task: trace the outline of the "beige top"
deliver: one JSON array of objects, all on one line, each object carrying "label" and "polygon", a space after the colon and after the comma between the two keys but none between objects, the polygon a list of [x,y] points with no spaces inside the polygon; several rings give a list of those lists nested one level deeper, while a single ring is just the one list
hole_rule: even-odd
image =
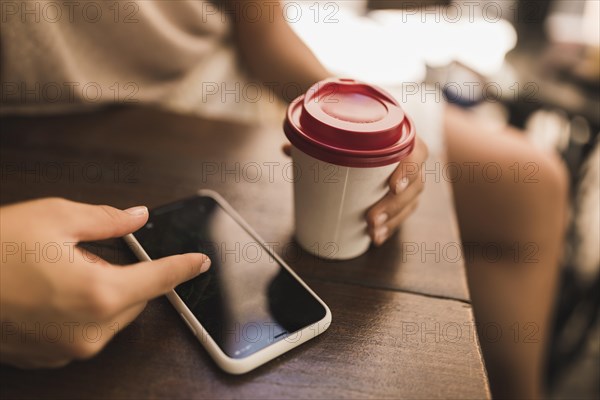
[{"label": "beige top", "polygon": [[230,41],[228,17],[210,2],[202,0],[152,1],[148,0],[59,2],[44,0],[32,2],[12,2],[1,0],[0,58],[1,97],[2,113],[29,113],[69,111],[109,103],[151,102],[166,105],[181,111],[200,110],[210,114],[222,108],[220,89],[232,89],[241,78]]}]

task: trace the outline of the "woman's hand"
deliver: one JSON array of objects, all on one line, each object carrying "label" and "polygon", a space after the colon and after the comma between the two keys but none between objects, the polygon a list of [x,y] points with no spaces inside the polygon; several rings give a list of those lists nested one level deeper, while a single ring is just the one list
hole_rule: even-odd
[{"label": "woman's hand", "polygon": [[424,181],[421,176],[421,169],[428,156],[428,150],[426,144],[417,136],[414,150],[409,156],[402,160],[391,176],[389,182],[390,191],[367,212],[368,231],[375,245],[381,245],[399,228],[402,223],[417,207],[420,195],[424,188]]},{"label": "woman's hand", "polygon": [[92,241],[122,236],[143,227],[148,218],[148,210],[144,207],[136,207],[123,211],[107,206],[88,205],[55,198],[20,203],[0,208],[1,259],[0,266],[0,299],[1,333],[0,361],[24,368],[62,366],[75,359],[89,358],[99,352],[116,333],[136,318],[148,300],[167,293],[177,285],[209,269],[210,261],[204,254],[184,254],[127,266],[115,266],[75,245],[81,241]]}]

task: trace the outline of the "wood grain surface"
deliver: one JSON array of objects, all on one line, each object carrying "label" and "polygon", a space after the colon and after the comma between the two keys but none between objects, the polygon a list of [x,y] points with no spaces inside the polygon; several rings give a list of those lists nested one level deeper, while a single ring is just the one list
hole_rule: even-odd
[{"label": "wood grain surface", "polygon": [[[289,159],[280,151],[285,139],[278,126],[254,127],[173,114],[150,108],[115,108],[87,114],[30,118],[0,118],[1,204],[48,196],[60,196],[79,201],[123,207],[145,204],[151,207],[191,195],[200,187],[218,190],[330,306],[334,321],[330,329],[321,336],[244,376],[229,376],[218,369],[164,298],[152,301],[136,321],[115,338],[98,357],[57,370],[23,371],[5,366],[0,367],[0,395],[4,398],[150,398],[489,398],[488,385],[473,322],[462,256],[455,254],[460,244],[448,183],[428,181],[418,210],[386,244],[354,260],[340,262],[324,261],[301,251],[293,242],[292,188]],[[93,246],[94,251],[111,261],[126,264],[135,260],[120,240],[112,240]],[[433,154],[429,162],[441,162],[441,154]]]}]

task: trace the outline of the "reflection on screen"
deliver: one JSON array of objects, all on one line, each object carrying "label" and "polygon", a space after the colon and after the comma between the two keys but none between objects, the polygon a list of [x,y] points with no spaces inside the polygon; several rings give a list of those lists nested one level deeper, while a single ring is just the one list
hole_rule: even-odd
[{"label": "reflection on screen", "polygon": [[283,339],[297,331],[322,319],[326,312],[323,306],[243,228],[211,197],[196,197],[152,210],[148,222],[135,236],[152,259],[189,252],[202,252],[210,256],[212,264],[208,272],[178,286],[176,292],[223,351],[231,358],[243,358],[275,342]]}]

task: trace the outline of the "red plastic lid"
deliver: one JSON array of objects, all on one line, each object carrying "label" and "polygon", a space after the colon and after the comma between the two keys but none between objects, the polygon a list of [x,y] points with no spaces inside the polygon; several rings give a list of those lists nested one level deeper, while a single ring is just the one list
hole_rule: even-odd
[{"label": "red plastic lid", "polygon": [[290,104],[284,124],[284,131],[287,137],[296,148],[317,159],[337,165],[353,167],[376,167],[396,163],[411,153],[414,146],[415,136],[414,124],[391,95],[381,88],[350,79],[327,79],[312,86],[305,95],[300,96]]}]

